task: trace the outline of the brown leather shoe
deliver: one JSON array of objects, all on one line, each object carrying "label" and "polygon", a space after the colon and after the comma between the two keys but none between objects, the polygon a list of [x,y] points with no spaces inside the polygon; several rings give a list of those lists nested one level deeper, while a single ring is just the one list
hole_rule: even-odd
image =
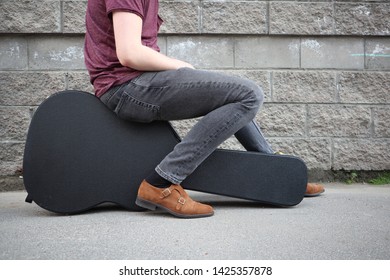
[{"label": "brown leather shoe", "polygon": [[305,197],[312,197],[317,196],[324,192],[325,190],[323,185],[313,183],[309,183],[308,182],[307,187],[305,194]]},{"label": "brown leather shoe", "polygon": [[163,189],[161,188],[156,188],[144,180],[139,187],[136,203],[139,206],[151,210],[155,210],[157,207],[163,209],[177,217],[184,218],[197,218],[211,216],[215,213],[214,212],[212,207],[192,200],[182,187],[179,185],[172,185],[168,188]]}]

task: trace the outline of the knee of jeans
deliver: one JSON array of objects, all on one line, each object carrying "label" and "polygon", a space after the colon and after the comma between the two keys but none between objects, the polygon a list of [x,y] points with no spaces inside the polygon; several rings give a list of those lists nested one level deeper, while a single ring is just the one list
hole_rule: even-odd
[{"label": "knee of jeans", "polygon": [[247,93],[245,103],[248,108],[257,112],[259,108],[260,108],[264,101],[264,96],[262,88],[253,82],[250,82],[250,84],[246,86],[248,90]]},{"label": "knee of jeans", "polygon": [[256,87],[254,91],[258,105],[258,107],[261,107],[264,101],[264,94],[262,88],[260,86],[256,85]]}]

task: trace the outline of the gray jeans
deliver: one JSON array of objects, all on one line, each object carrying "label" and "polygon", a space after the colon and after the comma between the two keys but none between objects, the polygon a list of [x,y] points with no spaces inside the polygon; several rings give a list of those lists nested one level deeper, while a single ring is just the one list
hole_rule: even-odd
[{"label": "gray jeans", "polygon": [[158,174],[172,183],[179,184],[201,164],[221,143],[234,134],[247,150],[268,153],[274,153],[265,139],[259,127],[253,120],[263,101],[263,94],[261,89],[251,81],[214,72],[198,70],[187,68],[157,72],[147,72],[132,80],[122,85],[114,87],[104,94],[100,99],[106,106],[117,114],[119,118],[139,122],[151,122],[157,120],[163,120],[167,121],[202,117],[188,133],[162,161],[155,169]]}]

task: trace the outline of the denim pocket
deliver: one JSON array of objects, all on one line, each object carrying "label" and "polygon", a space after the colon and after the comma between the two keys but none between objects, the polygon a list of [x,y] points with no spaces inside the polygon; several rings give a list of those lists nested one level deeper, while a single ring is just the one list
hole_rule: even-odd
[{"label": "denim pocket", "polygon": [[128,94],[124,92],[120,99],[116,108],[115,107],[115,112],[119,118],[126,120],[139,122],[148,123],[158,119],[159,115],[160,107],[156,105],[150,104],[139,100]]},{"label": "denim pocket", "polygon": [[124,86],[125,85],[121,85],[119,86],[115,86],[110,89],[104,94],[100,97],[100,101],[107,106],[110,110],[114,111],[118,103],[118,92],[120,92]]}]

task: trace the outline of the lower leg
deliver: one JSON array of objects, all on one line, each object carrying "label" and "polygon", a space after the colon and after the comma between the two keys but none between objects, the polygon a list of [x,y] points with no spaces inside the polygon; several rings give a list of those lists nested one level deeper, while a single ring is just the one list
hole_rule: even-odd
[{"label": "lower leg", "polygon": [[262,153],[273,154],[274,152],[262,133],[260,128],[256,123],[254,120],[234,134],[237,139],[243,146],[247,151],[261,152]]},{"label": "lower leg", "polygon": [[[167,155],[161,163],[157,166],[156,170],[159,175],[169,181],[179,184],[190,174],[224,141],[252,120],[257,112],[259,101],[255,98],[251,101],[236,102],[225,105],[209,113],[205,116],[195,125],[175,148],[171,153]],[[245,102],[252,103],[252,105],[245,104]]]}]

